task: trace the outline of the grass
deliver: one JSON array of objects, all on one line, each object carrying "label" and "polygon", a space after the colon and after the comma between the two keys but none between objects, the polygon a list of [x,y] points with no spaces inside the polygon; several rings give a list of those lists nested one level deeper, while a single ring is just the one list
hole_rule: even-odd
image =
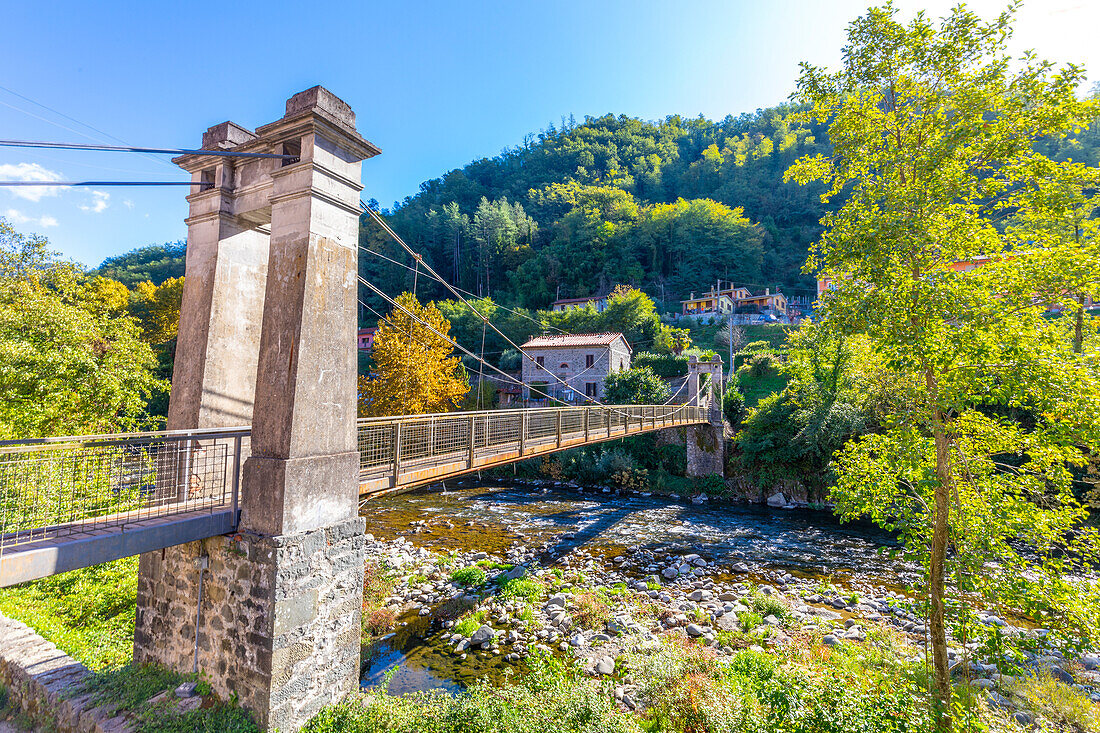
[{"label": "grass", "polygon": [[786,387],[788,380],[786,376],[779,373],[772,372],[756,378],[747,374],[738,374],[739,387],[744,399],[746,407],[755,407],[759,401],[775,393],[782,392]]},{"label": "grass", "polygon": [[790,612],[786,605],[777,598],[765,595],[759,592],[754,592],[750,599],[750,606],[754,612],[758,614],[762,617],[772,615],[781,620],[789,618]]},{"label": "grass", "polygon": [[25,623],[62,650],[95,672],[121,667],[131,662],[136,608],[137,556],[66,573],[0,590],[0,612]]},{"label": "grass", "polygon": [[741,612],[737,614],[739,623],[743,631],[748,632],[763,625],[763,617],[754,612]]},{"label": "grass", "polygon": [[471,636],[484,622],[489,612],[483,609],[478,611],[468,614],[460,618],[455,624],[453,628],[454,632],[467,637]]},{"label": "grass", "polygon": [[534,603],[541,599],[545,591],[545,587],[539,582],[533,578],[525,578],[509,579],[501,582],[499,596],[505,599],[522,599],[529,603]]},{"label": "grass", "polygon": [[138,722],[137,730],[143,733],[186,733],[191,731],[237,733],[258,733],[259,729],[249,714],[232,701],[226,702],[218,700],[211,705],[181,713],[174,708],[179,701],[172,695],[162,702],[151,704],[149,700],[164,690],[172,690],[181,683],[190,680],[198,681],[197,692],[205,697],[211,696],[210,685],[190,675],[184,675],[154,666],[129,665],[112,671],[96,674],[89,678],[79,693],[91,693],[95,705],[111,706],[134,715]]},{"label": "grass", "polygon": [[485,572],[482,568],[474,566],[469,566],[453,571],[450,577],[451,581],[464,586],[479,586],[486,582],[487,576]]}]

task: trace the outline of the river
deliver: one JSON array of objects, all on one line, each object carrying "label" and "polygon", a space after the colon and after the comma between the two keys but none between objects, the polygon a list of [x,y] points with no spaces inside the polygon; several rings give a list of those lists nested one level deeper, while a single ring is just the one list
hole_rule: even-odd
[{"label": "river", "polygon": [[[865,523],[841,525],[830,512],[801,509],[786,510],[736,504],[694,504],[674,498],[606,493],[527,484],[469,482],[449,490],[425,489],[370,501],[363,506],[368,532],[381,541],[404,538],[417,547],[435,551],[483,551],[500,558],[519,547],[539,547],[542,566],[553,566],[558,558],[579,552],[607,559],[646,549],[658,557],[700,552],[719,566],[748,568],[750,576],[769,579],[786,573],[801,579],[826,580],[840,587],[898,588],[906,583],[897,563],[880,552],[894,543],[891,536]],[[393,694],[431,688],[456,690],[480,676],[497,677],[503,665],[495,658],[486,663],[455,665],[454,655],[441,647],[442,627],[415,616],[403,618],[395,633],[375,648],[363,671],[364,687],[382,682],[387,671],[393,675],[387,689]]]}]

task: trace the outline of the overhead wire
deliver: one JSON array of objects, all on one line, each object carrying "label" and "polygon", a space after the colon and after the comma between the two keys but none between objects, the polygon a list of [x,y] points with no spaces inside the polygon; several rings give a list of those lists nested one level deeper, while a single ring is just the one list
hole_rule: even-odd
[{"label": "overhead wire", "polygon": [[[525,319],[540,327],[542,329],[556,331],[563,334],[567,333],[566,331],[550,324],[545,324],[527,314],[500,304],[494,303],[496,307]],[[380,253],[366,247],[362,247],[363,251],[401,267],[411,272],[414,270],[407,265]],[[452,287],[470,297],[478,298],[478,296],[472,292],[456,286],[452,285]],[[438,277],[431,278],[445,285],[444,281]]]}]

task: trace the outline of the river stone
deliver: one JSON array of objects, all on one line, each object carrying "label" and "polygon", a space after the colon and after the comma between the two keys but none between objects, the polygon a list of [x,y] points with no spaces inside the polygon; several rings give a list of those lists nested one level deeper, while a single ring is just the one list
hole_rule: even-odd
[{"label": "river stone", "polygon": [[712,593],[708,590],[700,589],[694,591],[688,596],[689,600],[697,602],[710,600]]},{"label": "river stone", "polygon": [[703,636],[705,632],[703,628],[696,624],[692,623],[687,625],[686,630],[687,636],[695,637],[699,637]]},{"label": "river stone", "polygon": [[1080,661],[1086,670],[1093,671],[1100,669],[1100,655],[1090,654],[1086,654],[1081,657]]},{"label": "river stone", "polygon": [[839,643],[839,639],[835,636],[830,634],[823,637],[822,641],[826,645],[831,646],[835,645]]},{"label": "river stone", "polygon": [[491,626],[483,624],[474,632],[470,638],[470,645],[476,645],[491,641],[495,636],[495,631]]},{"label": "river stone", "polygon": [[750,568],[747,564],[743,562],[739,562],[732,566],[731,569],[733,572],[742,573],[746,573],[750,572]]},{"label": "river stone", "polygon": [[528,571],[526,567],[522,565],[517,565],[502,574],[505,580],[516,580],[525,578],[528,574]]},{"label": "river stone", "polygon": [[770,614],[763,619],[763,620],[766,625],[773,626],[777,626],[781,624],[780,620],[775,616]]},{"label": "river stone", "polygon": [[736,616],[731,613],[727,613],[718,618],[715,623],[718,629],[725,631],[740,631],[740,625]]},{"label": "river stone", "polygon": [[612,675],[615,669],[615,663],[612,658],[604,656],[597,659],[595,663],[594,669],[597,674],[604,675]]},{"label": "river stone", "polygon": [[470,644],[469,640],[463,639],[455,646],[455,653],[461,654],[469,648]]},{"label": "river stone", "polygon": [[733,592],[728,591],[722,593],[718,596],[718,600],[726,602],[735,602],[739,600],[740,596]]},{"label": "river stone", "polygon": [[662,576],[666,579],[670,580],[676,578],[679,573],[677,569],[673,567],[667,567],[662,570]]},{"label": "river stone", "polygon": [[570,645],[576,647],[580,647],[585,646],[586,643],[583,634],[578,632],[568,640]]},{"label": "river stone", "polygon": [[767,506],[775,508],[782,508],[788,504],[787,498],[785,496],[782,492],[777,492],[767,498]]},{"label": "river stone", "polygon": [[565,594],[556,594],[549,599],[546,604],[547,607],[556,606],[562,608],[566,607],[567,597]]},{"label": "river stone", "polygon": [[1073,685],[1075,681],[1072,675],[1061,667],[1056,666],[1052,666],[1049,670],[1051,676],[1055,679],[1068,685]]}]

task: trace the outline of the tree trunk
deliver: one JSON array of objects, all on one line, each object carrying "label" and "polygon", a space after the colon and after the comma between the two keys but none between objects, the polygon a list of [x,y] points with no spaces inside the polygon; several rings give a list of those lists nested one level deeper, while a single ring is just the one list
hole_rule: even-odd
[{"label": "tree trunk", "polygon": [[[935,706],[934,711],[936,728],[939,733],[950,733],[952,726],[952,691],[948,661],[945,619],[945,565],[948,535],[948,520],[950,489],[953,481],[950,463],[950,449],[944,423],[944,415],[935,407],[933,414],[933,431],[935,444],[937,481],[934,496],[933,531],[930,562],[930,608],[929,628],[933,657]],[[928,372],[928,381],[934,385],[934,377]]]}]

